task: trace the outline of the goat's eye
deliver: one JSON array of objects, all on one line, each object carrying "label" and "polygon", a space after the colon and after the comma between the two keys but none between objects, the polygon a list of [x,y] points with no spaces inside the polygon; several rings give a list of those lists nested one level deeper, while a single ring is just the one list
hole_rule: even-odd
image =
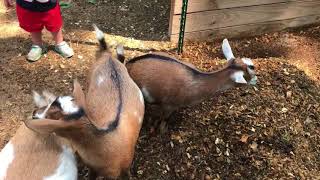
[{"label": "goat's eye", "polygon": [[255,69],[253,65],[248,65],[248,68],[252,70],[254,70]]}]

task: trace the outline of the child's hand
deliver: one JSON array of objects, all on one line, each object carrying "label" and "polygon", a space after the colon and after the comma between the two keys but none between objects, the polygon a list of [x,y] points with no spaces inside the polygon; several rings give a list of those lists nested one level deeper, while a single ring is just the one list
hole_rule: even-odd
[{"label": "child's hand", "polygon": [[13,0],[4,0],[4,3],[7,8],[13,7]]}]

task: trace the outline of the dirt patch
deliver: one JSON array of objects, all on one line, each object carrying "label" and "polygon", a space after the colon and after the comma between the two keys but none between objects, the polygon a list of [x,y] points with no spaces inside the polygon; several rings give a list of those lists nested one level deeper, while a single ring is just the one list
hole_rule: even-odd
[{"label": "dirt patch", "polygon": [[103,1],[98,1],[95,5],[91,4],[86,1],[73,1],[72,8],[66,9],[63,11],[63,15],[66,22],[68,22],[67,30],[70,31],[82,29],[83,30],[92,30],[92,23],[96,23],[104,32],[116,35],[120,35],[126,37],[130,37],[143,40],[167,40],[168,36],[169,18],[170,0],[156,0],[152,1],[146,0],[125,0],[121,2],[110,0],[105,0]]},{"label": "dirt patch", "polygon": [[[148,127],[144,124],[140,136],[132,171],[133,179],[319,179],[320,163],[320,104],[319,80],[320,68],[320,29],[319,26],[263,35],[258,37],[229,40],[235,55],[253,58],[259,81],[257,87],[246,87],[229,90],[195,107],[181,109],[170,118],[169,132],[162,136],[151,136],[148,132]],[[107,0],[98,2],[97,5],[89,5],[86,1],[74,2],[73,7],[64,11],[65,22],[65,34],[76,53],[74,57],[67,61],[51,51],[37,63],[27,63],[24,56],[28,50],[30,43],[27,35],[20,32],[7,32],[0,35],[0,48],[2,52],[0,56],[0,147],[2,148],[14,133],[21,121],[31,114],[33,108],[31,90],[41,90],[46,89],[59,95],[71,93],[72,79],[78,78],[83,85],[86,73],[94,59],[97,46],[91,27],[91,22],[98,22],[104,31],[118,35],[142,39],[155,40],[163,39],[166,34],[169,2],[163,1],[123,1],[123,4]],[[124,43],[127,57],[134,57],[153,49],[165,51],[206,71],[211,71],[219,68],[225,63],[221,51],[221,42],[187,42],[182,56],[176,54],[171,43],[155,41],[139,41],[128,38],[108,35],[106,40],[115,44],[119,42]],[[86,168],[79,172],[79,179],[86,179]],[[12,25],[11,21],[2,23],[2,29]],[[46,43],[51,44],[50,36],[45,34]],[[155,9],[150,16],[145,13],[152,11],[143,4]],[[135,31],[130,28],[133,23]],[[153,25],[154,31],[149,30]],[[156,17],[155,24],[152,17]]]}]

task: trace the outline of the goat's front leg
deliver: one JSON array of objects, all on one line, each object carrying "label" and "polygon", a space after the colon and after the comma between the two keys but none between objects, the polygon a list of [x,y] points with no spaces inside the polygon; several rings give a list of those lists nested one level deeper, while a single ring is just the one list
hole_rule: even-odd
[{"label": "goat's front leg", "polygon": [[97,174],[93,169],[89,168],[88,173],[88,180],[97,180],[95,179],[99,176]]},{"label": "goat's front leg", "polygon": [[121,175],[121,180],[130,180],[131,178],[131,174],[130,170],[128,170]]}]

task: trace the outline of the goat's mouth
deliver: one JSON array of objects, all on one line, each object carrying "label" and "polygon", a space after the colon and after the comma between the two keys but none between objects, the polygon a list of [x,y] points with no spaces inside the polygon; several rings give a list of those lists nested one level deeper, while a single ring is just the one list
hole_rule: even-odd
[{"label": "goat's mouth", "polygon": [[45,112],[41,112],[41,114],[38,110],[34,110],[31,117],[31,120],[38,120],[46,118],[45,117]]},{"label": "goat's mouth", "polygon": [[255,75],[254,75],[249,82],[250,85],[256,85],[258,80],[257,76]]}]

